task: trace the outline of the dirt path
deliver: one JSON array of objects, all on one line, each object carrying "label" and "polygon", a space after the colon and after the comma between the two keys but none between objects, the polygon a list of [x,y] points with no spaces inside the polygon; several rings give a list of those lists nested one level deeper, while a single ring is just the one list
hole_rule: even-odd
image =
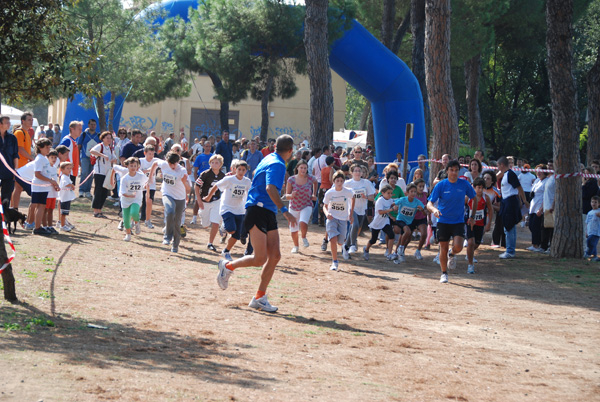
[{"label": "dirt path", "polygon": [[[160,219],[154,218],[155,228],[125,244],[116,228],[116,210],[106,210],[112,220],[92,219],[88,201],[76,200],[72,220],[78,227],[73,233],[51,238],[34,237],[19,230],[14,238],[18,253],[14,266],[20,305],[0,304],[0,401],[60,401],[267,400],[286,401],[331,400],[585,401],[600,400],[600,265],[581,261],[560,261],[519,250],[517,259],[502,263],[497,257],[499,251],[484,246],[478,257],[477,275],[467,275],[463,252],[447,286],[439,283],[439,269],[432,261],[435,252],[424,252],[425,260],[419,263],[411,256],[402,266],[385,262],[380,248],[374,248],[369,263],[356,254],[351,262],[340,261],[341,272],[329,272],[330,255],[320,251],[321,228],[310,227],[310,248],[299,255],[290,255],[291,241],[287,229],[281,231],[283,257],[270,288],[269,298],[281,310],[273,315],[248,309],[247,305],[256,290],[260,269],[237,269],[226,292],[219,289],[215,281],[218,255],[206,250],[207,231],[193,226],[176,256],[161,245]],[[520,248],[526,247],[527,231],[519,229]],[[365,245],[365,234],[358,241]]]}]

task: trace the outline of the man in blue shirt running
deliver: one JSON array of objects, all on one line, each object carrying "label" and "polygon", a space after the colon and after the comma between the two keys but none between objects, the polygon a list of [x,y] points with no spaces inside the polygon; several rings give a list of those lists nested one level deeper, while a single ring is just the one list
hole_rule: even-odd
[{"label": "man in blue shirt running", "polygon": [[276,266],[281,257],[279,235],[276,216],[278,208],[293,227],[297,224],[296,219],[288,211],[281,200],[280,195],[286,172],[285,162],[290,159],[293,153],[293,138],[288,135],[282,135],[276,139],[275,152],[268,155],[257,166],[245,206],[246,210],[244,222],[245,229],[249,232],[251,243],[254,249],[254,255],[248,255],[233,261],[222,260],[218,262],[219,273],[217,277],[217,283],[223,290],[227,289],[230,276],[236,268],[247,267],[263,266],[260,283],[257,293],[250,303],[249,307],[268,312],[277,312],[277,307],[271,306],[267,298],[266,291],[274,272]]},{"label": "man in blue shirt running", "polygon": [[[456,268],[456,260],[455,255],[459,253],[463,247],[465,232],[464,214],[465,208],[465,196],[469,199],[476,197],[476,192],[467,180],[458,179],[460,165],[458,161],[454,160],[448,162],[446,169],[447,178],[437,183],[428,199],[427,207],[430,212],[438,218],[437,230],[440,248],[439,255],[439,259],[442,273],[440,283],[447,283],[448,279],[447,268],[453,269]],[[474,225],[474,217],[469,216],[468,225]],[[449,251],[449,242],[452,237],[453,241],[453,248]],[[434,206],[437,200],[438,206]]]}]

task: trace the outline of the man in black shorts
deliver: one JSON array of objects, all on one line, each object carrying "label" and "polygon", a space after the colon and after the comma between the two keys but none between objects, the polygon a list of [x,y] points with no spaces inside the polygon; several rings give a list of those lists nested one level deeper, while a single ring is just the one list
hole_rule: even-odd
[{"label": "man in black shorts", "polygon": [[[446,170],[447,178],[439,182],[434,188],[428,200],[427,207],[432,214],[438,218],[437,231],[440,247],[439,257],[442,274],[440,280],[441,283],[447,283],[448,279],[447,268],[454,269],[456,265],[455,255],[461,251],[463,246],[465,233],[464,213],[465,209],[465,195],[470,199],[475,197],[475,191],[467,180],[458,179],[460,165],[457,160],[453,160],[448,163]],[[453,241],[453,248],[449,251],[449,242],[452,237]],[[469,224],[473,223],[470,216]],[[438,206],[434,206],[437,200]]]},{"label": "man in black shorts", "polygon": [[293,138],[288,135],[282,135],[276,139],[275,151],[263,158],[256,168],[246,203],[246,212],[244,225],[249,234],[254,251],[254,255],[249,255],[233,261],[221,260],[218,265],[219,271],[217,278],[218,285],[224,290],[228,287],[228,281],[235,268],[246,267],[263,266],[260,283],[256,294],[250,303],[249,307],[268,312],[277,312],[277,307],[270,305],[266,293],[267,288],[273,275],[277,264],[281,257],[279,235],[276,214],[279,209],[292,226],[296,225],[296,219],[290,214],[280,198],[281,189],[284,183],[286,168],[285,163],[293,155]]}]

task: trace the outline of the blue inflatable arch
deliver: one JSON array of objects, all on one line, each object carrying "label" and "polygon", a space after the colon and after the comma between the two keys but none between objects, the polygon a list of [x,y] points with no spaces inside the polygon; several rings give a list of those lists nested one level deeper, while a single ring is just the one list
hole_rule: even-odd
[{"label": "blue inflatable arch", "polygon": [[[407,122],[414,124],[414,132],[409,144],[408,160],[416,160],[419,154],[427,154],[426,138],[422,97],[418,81],[406,64],[395,55],[356,21],[352,21],[352,28],[345,32],[344,36],[335,42],[330,53],[330,67],[371,102],[375,135],[375,145],[378,162],[390,162],[394,160],[398,151],[404,153],[405,130]],[[150,6],[148,10],[163,10],[163,15],[154,22],[162,25],[165,19],[178,16],[187,21],[190,7],[196,8],[199,0],[165,0]],[[69,108],[76,109],[72,101],[67,109],[66,117],[71,115]],[[118,126],[120,114],[114,116]],[[95,114],[94,110],[87,112]]]}]

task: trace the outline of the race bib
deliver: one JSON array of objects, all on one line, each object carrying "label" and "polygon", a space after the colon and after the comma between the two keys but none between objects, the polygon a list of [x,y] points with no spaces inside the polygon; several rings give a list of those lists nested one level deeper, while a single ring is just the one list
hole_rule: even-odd
[{"label": "race bib", "polygon": [[245,191],[245,187],[241,186],[235,186],[232,190],[232,198],[236,199],[240,199],[244,197]]},{"label": "race bib", "polygon": [[176,179],[176,177],[172,175],[165,174],[163,177],[163,182],[168,185],[172,185],[171,186],[175,185]]},{"label": "race bib", "polygon": [[366,198],[366,189],[364,188],[356,188],[358,189],[354,189],[354,198],[357,199]]},{"label": "race bib", "polygon": [[[474,219],[477,221],[483,220],[484,218],[484,210],[477,210]],[[470,209],[470,216],[472,216],[473,211],[474,210]]]},{"label": "race bib", "polygon": [[138,191],[142,189],[142,184],[133,182],[129,184],[129,192],[134,192]]},{"label": "race bib", "polygon": [[408,217],[413,217],[415,214],[415,208],[407,207],[408,206],[403,206],[401,210],[398,212],[402,215]]},{"label": "race bib", "polygon": [[344,211],[346,208],[346,203],[344,202],[332,202],[330,208],[335,211]]}]

